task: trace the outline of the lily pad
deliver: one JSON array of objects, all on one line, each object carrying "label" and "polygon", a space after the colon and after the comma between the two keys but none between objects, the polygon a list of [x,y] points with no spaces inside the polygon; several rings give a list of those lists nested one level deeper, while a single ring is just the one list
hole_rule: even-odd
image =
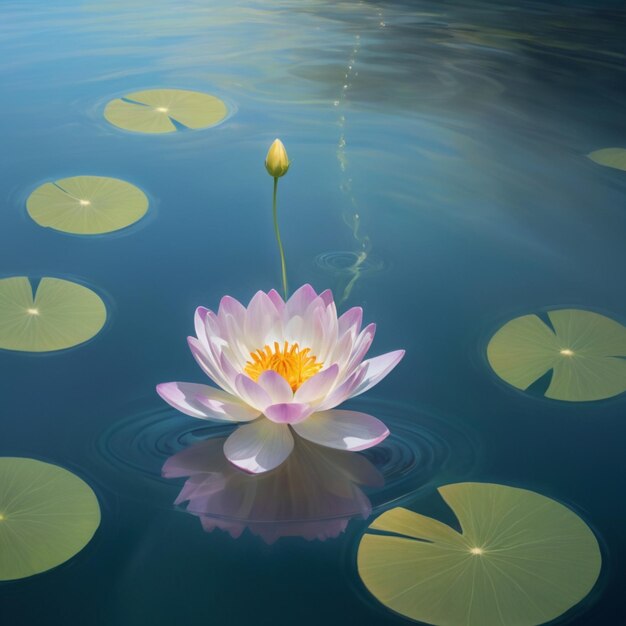
[{"label": "lily pad", "polygon": [[77,176],[46,183],[34,190],[27,200],[27,210],[32,219],[40,225],[68,233],[85,235],[102,234],[122,229],[136,222],[144,216],[148,208],[148,199],[140,189],[129,183],[120,179],[94,176]]},{"label": "lily pad", "polygon": [[88,288],[73,282],[57,278],[45,277],[41,279],[34,294],[30,280],[26,277],[0,278],[0,349],[34,352],[46,352],[68,348],[84,342],[96,335],[102,328],[106,320],[106,308],[101,298]]},{"label": "lily pad", "polygon": [[614,168],[626,171],[626,149],[622,148],[606,148],[591,152],[587,155],[589,159],[600,165]]},{"label": "lily pad", "polygon": [[455,514],[461,527],[461,533],[441,522],[399,507],[383,513],[370,525],[369,530],[362,538],[358,551],[358,572],[368,590],[388,608],[409,618],[439,626],[534,626],[554,619],[582,600],[594,586],[601,568],[601,554],[595,536],[585,523],[569,509],[555,501],[531,491],[494,484],[460,483],[439,487],[439,493]]},{"label": "lily pad", "polygon": [[200,129],[214,126],[226,118],[228,111],[226,104],[220,99],[209,94],[193,91],[173,89],[155,89],[130,93],[109,102],[105,107],[104,116],[113,125],[131,131],[154,134],[175,132],[177,128],[174,122],[190,129]]},{"label": "lily pad", "polygon": [[83,549],[92,538],[100,523],[100,509],[97,498],[93,491],[81,478],[58,466],[27,458],[1,457],[0,462],[0,580],[5,581],[23,578],[46,571],[66,561]]},{"label": "lily pad", "polygon": [[499,377],[515,387],[524,390],[551,370],[553,375],[544,396],[549,398],[570,401],[590,401],[612,397],[626,391],[626,328],[612,319],[589,311],[574,309],[551,310],[547,313],[552,329],[536,315],[527,315],[511,320],[498,330],[489,342],[487,354],[490,365]]}]

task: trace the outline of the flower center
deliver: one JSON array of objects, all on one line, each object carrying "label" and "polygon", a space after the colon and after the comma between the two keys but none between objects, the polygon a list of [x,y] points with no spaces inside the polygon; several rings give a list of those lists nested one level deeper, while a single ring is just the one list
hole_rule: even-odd
[{"label": "flower center", "polygon": [[310,348],[301,349],[297,343],[291,345],[285,340],[283,347],[277,342],[273,343],[273,348],[268,345],[250,354],[251,360],[247,361],[244,371],[251,378],[256,381],[265,370],[273,370],[285,378],[294,392],[307,380],[323,368],[323,363],[318,363],[316,357],[310,354]]}]

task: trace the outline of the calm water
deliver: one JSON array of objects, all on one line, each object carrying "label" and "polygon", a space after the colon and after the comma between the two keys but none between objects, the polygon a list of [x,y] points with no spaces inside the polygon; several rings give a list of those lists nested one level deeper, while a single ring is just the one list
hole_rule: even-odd
[{"label": "calm water", "polygon": [[[171,412],[154,393],[154,384],[169,380],[203,381],[185,343],[197,304],[215,307],[224,293],[247,301],[256,290],[280,286],[271,219],[271,181],[262,164],[268,146],[277,135],[285,142],[294,166],[280,184],[279,209],[291,283],[332,288],[343,307],[363,305],[366,319],[378,323],[375,354],[404,346],[408,354],[392,376],[351,406],[373,413],[391,425],[392,437],[366,455],[388,480],[384,487],[365,487],[376,513],[397,502],[429,514],[437,512],[435,486],[461,480],[489,481],[525,487],[569,504],[595,529],[603,548],[604,570],[593,594],[557,623],[611,626],[626,623],[623,601],[626,507],[623,493],[626,398],[577,405],[531,398],[502,384],[486,365],[485,346],[493,331],[510,318],[551,306],[580,306],[625,321],[626,175],[584,158],[593,149],[626,145],[626,13],[619,2],[340,2],[283,0],[276,2],[43,2],[4,2],[0,6],[0,67],[2,71],[0,275],[65,276],[88,284],[105,298],[111,317],[104,331],[88,344],[53,355],[0,352],[2,412],[0,454],[33,457],[58,463],[86,478],[100,497],[104,520],[93,542],[77,557],[52,572],[0,586],[0,619],[13,626],[179,624],[400,624],[406,621],[389,613],[364,591],[356,573],[354,552],[365,522],[355,519],[338,538],[322,542],[289,537],[269,545],[246,532],[237,541],[220,531],[204,533],[197,519],[172,507],[183,481],[159,478],[164,460],[191,444],[226,431]],[[25,198],[42,181],[83,174],[119,177],[140,186],[150,197],[150,214],[137,225],[114,235],[80,238],[39,228],[25,213]],[[107,101],[127,92],[158,87],[193,89],[219,95],[231,105],[232,117],[214,129],[157,136],[130,134],[110,126],[101,115]]]}]

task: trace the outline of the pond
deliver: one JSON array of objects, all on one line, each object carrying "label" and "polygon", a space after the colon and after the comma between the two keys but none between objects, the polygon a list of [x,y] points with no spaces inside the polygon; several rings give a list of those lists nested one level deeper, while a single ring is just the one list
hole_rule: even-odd
[{"label": "pond", "polygon": [[[624,286],[626,215],[626,13],[621,2],[366,0],[80,1],[8,0],[0,8],[0,44],[3,91],[0,239],[0,619],[15,626],[210,624],[311,625],[424,623],[481,626],[549,623],[616,626],[626,622],[623,602],[626,506],[623,497],[626,388],[626,299]],[[283,141],[291,165],[278,180],[277,211],[290,294],[303,285],[332,292],[339,314],[362,306],[364,326],[377,324],[370,357],[403,349],[406,355],[379,384],[337,408],[375,416],[391,433],[339,450],[297,437],[308,429],[279,424],[282,433],[296,432],[293,452],[277,468],[254,475],[237,468],[222,453],[235,425],[187,416],[162,400],[154,388],[170,380],[212,385],[188,349],[197,306],[217,312],[225,294],[247,305],[258,291],[284,293],[272,214],[273,181],[263,162],[275,137]],[[468,567],[489,556],[489,538],[508,525],[527,534],[517,557],[529,561],[532,581],[520,593],[468,583],[454,562],[430,573],[427,553],[462,542]],[[10,518],[13,499],[34,499],[28,528]],[[302,337],[312,338],[321,315],[303,311]],[[223,398],[197,409],[221,412]],[[532,588],[527,610],[513,606]],[[59,517],[40,527],[40,513]],[[263,422],[276,429],[282,415]]]}]

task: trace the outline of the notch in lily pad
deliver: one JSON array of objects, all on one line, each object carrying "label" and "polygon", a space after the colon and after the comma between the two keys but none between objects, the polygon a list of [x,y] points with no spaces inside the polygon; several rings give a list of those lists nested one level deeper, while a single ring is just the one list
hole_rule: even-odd
[{"label": "notch in lily pad", "polygon": [[386,607],[406,617],[437,626],[500,626],[504,624],[535,626],[553,620],[581,601],[594,587],[601,569],[601,555],[597,539],[584,521],[562,504],[532,491],[489,483],[460,483],[440,487],[438,492],[458,519],[461,533],[439,521],[399,507],[385,512],[370,525],[360,542],[357,558],[358,572],[367,589]]},{"label": "notch in lily pad", "polygon": [[579,309],[548,310],[547,317],[551,327],[537,315],[525,315],[509,321],[494,334],[487,347],[488,360],[495,373],[506,382],[521,390],[526,390],[543,376],[552,372],[551,378],[545,394],[548,398],[574,402],[598,400],[613,397],[626,391],[626,328],[618,322],[599,314]]},{"label": "notch in lily pad", "polygon": [[95,292],[84,286],[71,281],[46,276],[40,280],[35,290],[28,277],[20,276],[0,279],[0,349],[30,352],[49,352],[73,347],[94,337],[104,326],[107,314],[104,302]]},{"label": "notch in lily pad", "polygon": [[104,116],[110,123],[125,130],[141,133],[156,134],[176,132],[181,127],[194,130],[212,127],[223,121],[228,116],[228,108],[220,98],[206,93],[179,89],[153,89],[133,92],[111,101],[105,107]]},{"label": "notch in lily pad", "polygon": [[600,165],[626,171],[626,149],[622,148],[604,148],[592,152],[587,155],[589,159]]},{"label": "notch in lily pad", "polygon": [[127,227],[141,219],[147,212],[149,203],[145,193],[132,184],[120,179],[96,176],[77,176],[46,183],[40,186],[31,193],[26,204],[29,215],[39,225],[68,233],[82,235],[94,235],[112,232]]},{"label": "notch in lily pad", "polygon": [[100,524],[101,516],[99,503],[93,490],[79,477],[59,466],[29,458],[0,457],[0,581],[21,579],[50,570],[73,557],[89,543]]}]

